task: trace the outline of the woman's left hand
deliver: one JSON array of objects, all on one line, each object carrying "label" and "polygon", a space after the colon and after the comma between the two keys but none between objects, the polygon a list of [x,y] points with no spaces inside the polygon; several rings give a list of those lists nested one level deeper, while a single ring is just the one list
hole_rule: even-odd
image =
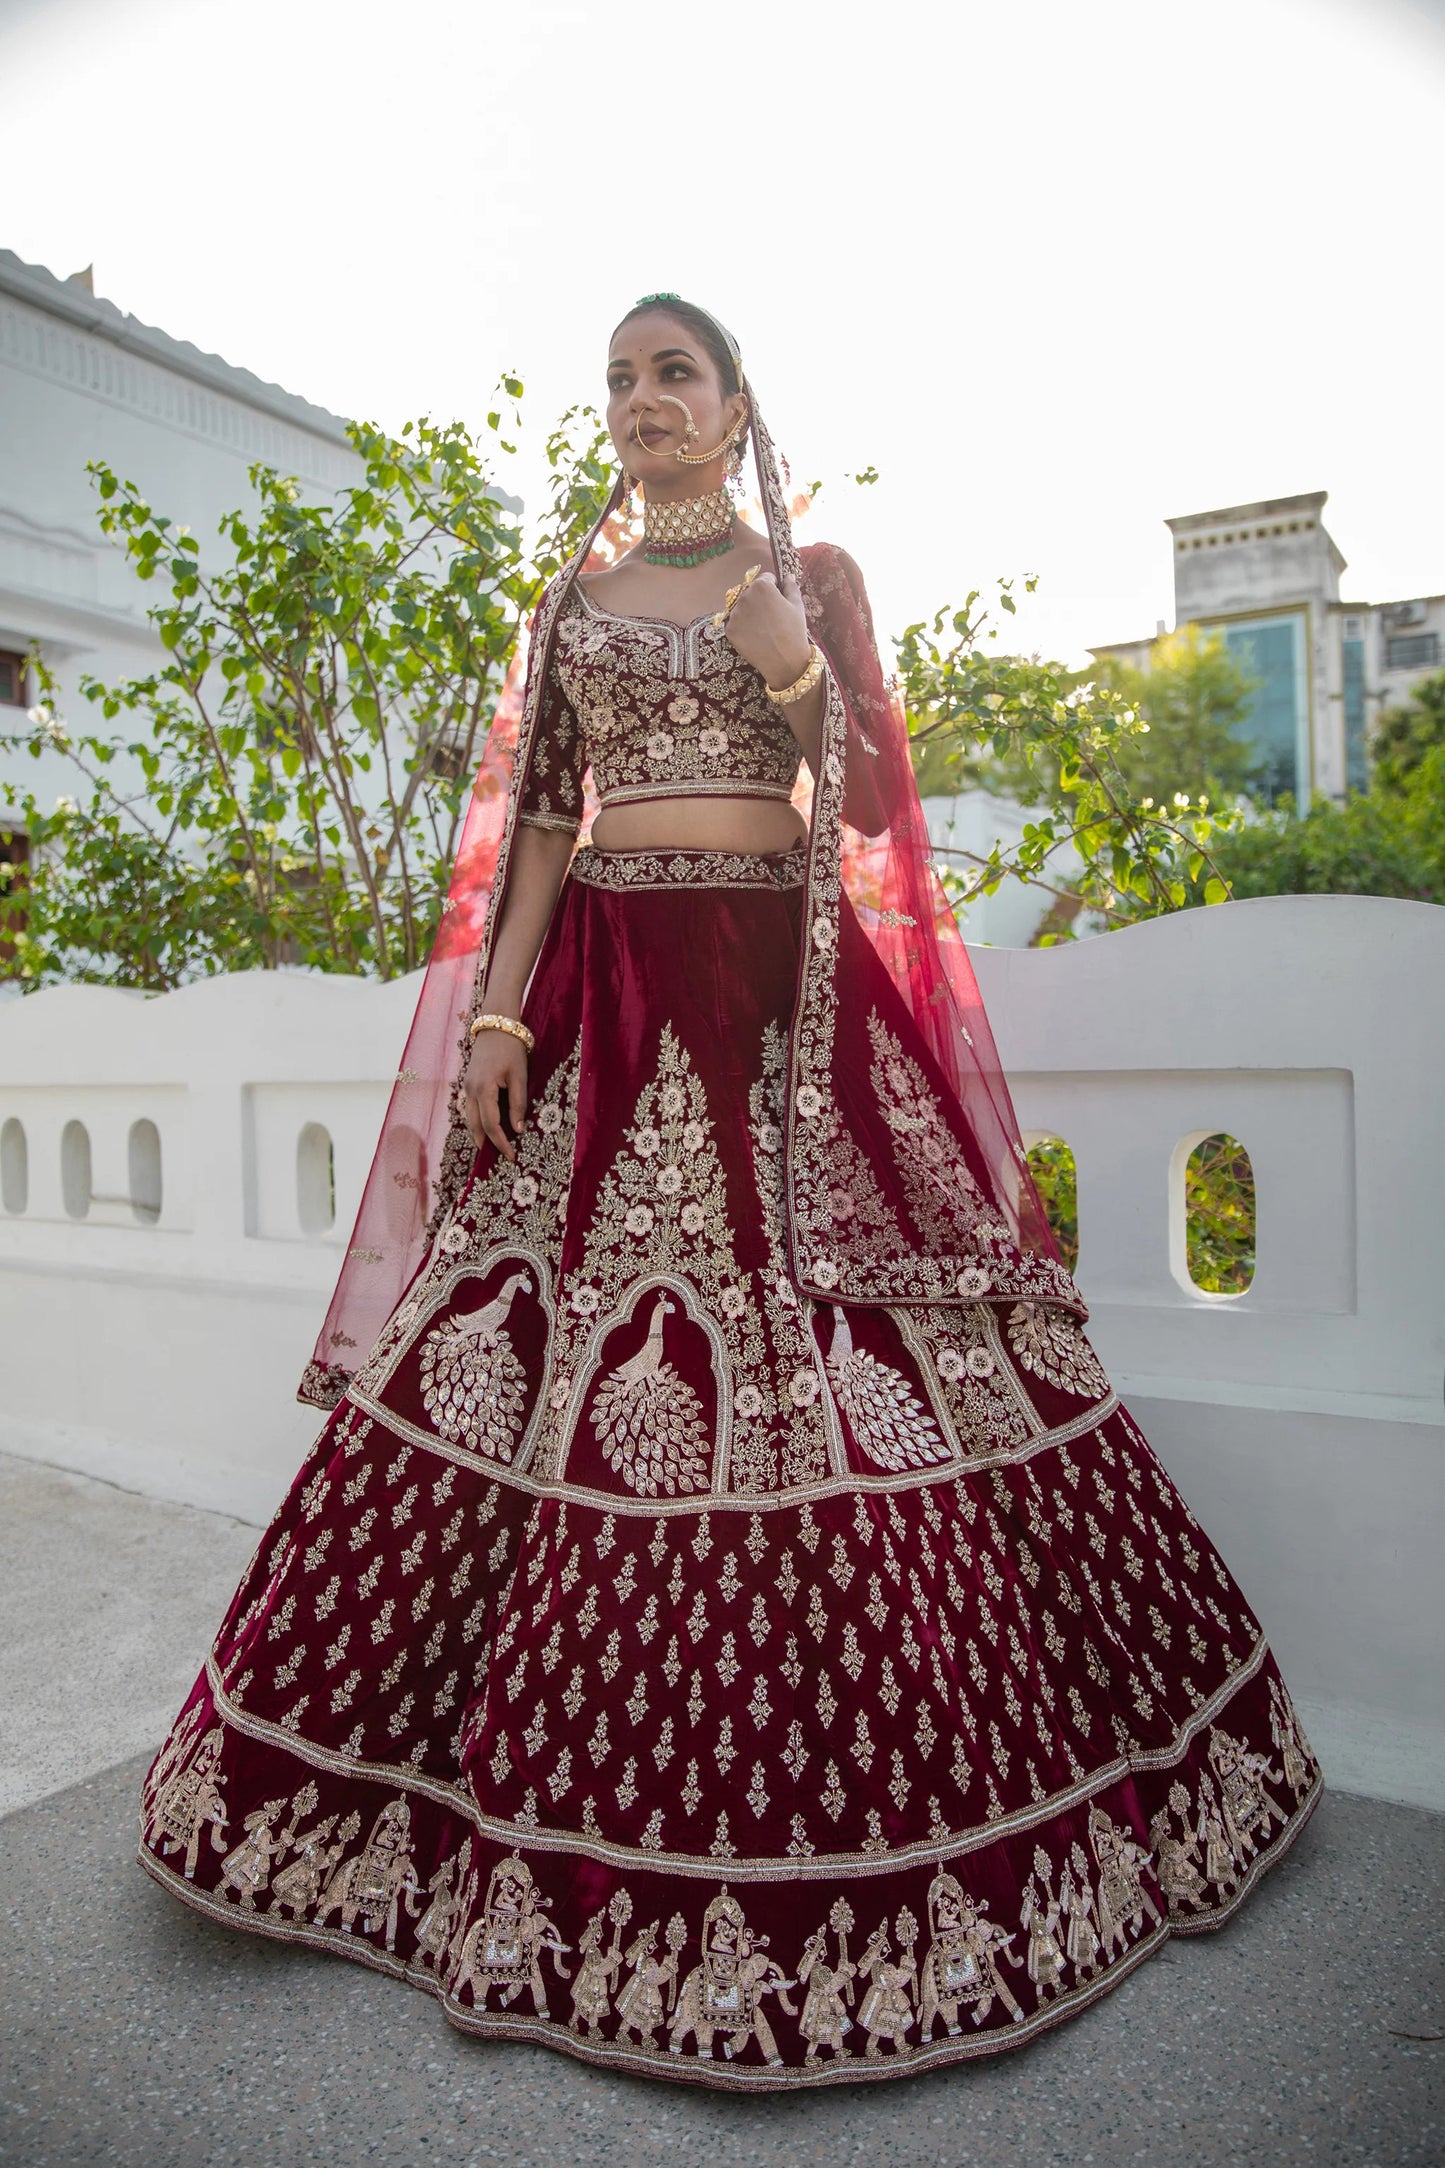
[{"label": "woman's left hand", "polygon": [[812,646],[800,588],[791,577],[780,584],[772,571],[762,571],[744,589],[726,617],[725,632],[736,653],[758,670],[769,687],[780,691],[795,682],[808,666]]}]

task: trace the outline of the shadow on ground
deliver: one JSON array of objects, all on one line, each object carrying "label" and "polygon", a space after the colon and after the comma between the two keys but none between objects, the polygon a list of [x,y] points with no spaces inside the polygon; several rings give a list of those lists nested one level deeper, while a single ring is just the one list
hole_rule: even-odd
[{"label": "shadow on ground", "polygon": [[996,2168],[1211,2168],[1214,2163],[1368,2163],[1384,2168],[1433,2168],[1445,2158],[1445,1941],[1437,1897],[1445,1876],[1445,1817],[1330,1794],[1296,1846],[1223,1933],[1171,1945],[1094,2009],[1021,2053],[895,2084],[751,2100],[618,2078],[545,2051],[459,2037],[430,1999],[352,1965],[227,1931],[184,1910],[132,1862],[141,1760],[111,1769],[0,1822],[6,1930],[0,1965],[0,2161],[10,2168],[286,2168],[495,2163],[532,2168]]}]

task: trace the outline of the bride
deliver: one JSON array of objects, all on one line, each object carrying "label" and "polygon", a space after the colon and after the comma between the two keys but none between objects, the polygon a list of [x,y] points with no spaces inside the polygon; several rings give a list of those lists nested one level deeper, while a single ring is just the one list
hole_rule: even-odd
[{"label": "bride", "polygon": [[[795,550],[771,444],[734,340],[705,310],[659,293],[623,318],[607,353],[608,427],[623,470],[599,525],[541,600],[520,703],[503,698],[357,1230],[302,1396],[329,1410],[318,1441],[260,1546],[143,1793],[141,1864],[187,1903],[234,1925],[358,1958],[436,1994],[453,2024],[639,2072],[749,2090],[886,2077],[1019,2045],[1093,2001],[1172,1935],[1218,1927],[1298,1832],[1320,1794],[1319,1771],[1250,1608],[1106,1380],[1042,1214],[964,949],[933,873],[902,721],[884,686],[858,568],[831,545]],[[595,553],[603,522],[640,486],[644,540],[611,563]],[[729,492],[750,448],[767,522],[749,527]]]}]

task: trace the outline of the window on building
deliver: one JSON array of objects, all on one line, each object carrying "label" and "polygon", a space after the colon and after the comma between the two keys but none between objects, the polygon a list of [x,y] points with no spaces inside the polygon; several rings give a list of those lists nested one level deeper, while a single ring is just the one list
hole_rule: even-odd
[{"label": "window on building", "polygon": [[1368,787],[1364,658],[1364,643],[1362,637],[1348,636],[1342,640],[1342,678],[1347,789],[1352,792],[1363,791]]},{"label": "window on building", "polygon": [[0,649],[0,705],[27,706],[28,658],[22,653]]},{"label": "window on building", "polygon": [[1429,669],[1437,667],[1440,661],[1440,637],[1436,631],[1427,633],[1391,635],[1386,638],[1385,667],[1390,670]]},{"label": "window on building", "polygon": [[1297,800],[1308,795],[1309,785],[1304,613],[1289,613],[1274,617],[1207,628],[1219,631],[1231,655],[1257,683],[1251,714],[1241,726],[1241,735],[1256,748],[1260,762],[1258,790],[1271,802],[1289,794]]},{"label": "window on building", "polygon": [[30,840],[26,832],[0,826],[0,976],[5,976],[15,957],[15,937],[22,925],[24,870],[29,857]]}]

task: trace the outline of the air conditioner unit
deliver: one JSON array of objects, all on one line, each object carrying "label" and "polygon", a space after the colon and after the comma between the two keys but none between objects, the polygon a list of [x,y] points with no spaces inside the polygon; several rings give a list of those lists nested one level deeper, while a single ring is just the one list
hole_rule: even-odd
[{"label": "air conditioner unit", "polygon": [[1427,615],[1427,606],[1424,600],[1413,600],[1385,606],[1382,611],[1383,622],[1390,628],[1408,627],[1425,623]]}]

